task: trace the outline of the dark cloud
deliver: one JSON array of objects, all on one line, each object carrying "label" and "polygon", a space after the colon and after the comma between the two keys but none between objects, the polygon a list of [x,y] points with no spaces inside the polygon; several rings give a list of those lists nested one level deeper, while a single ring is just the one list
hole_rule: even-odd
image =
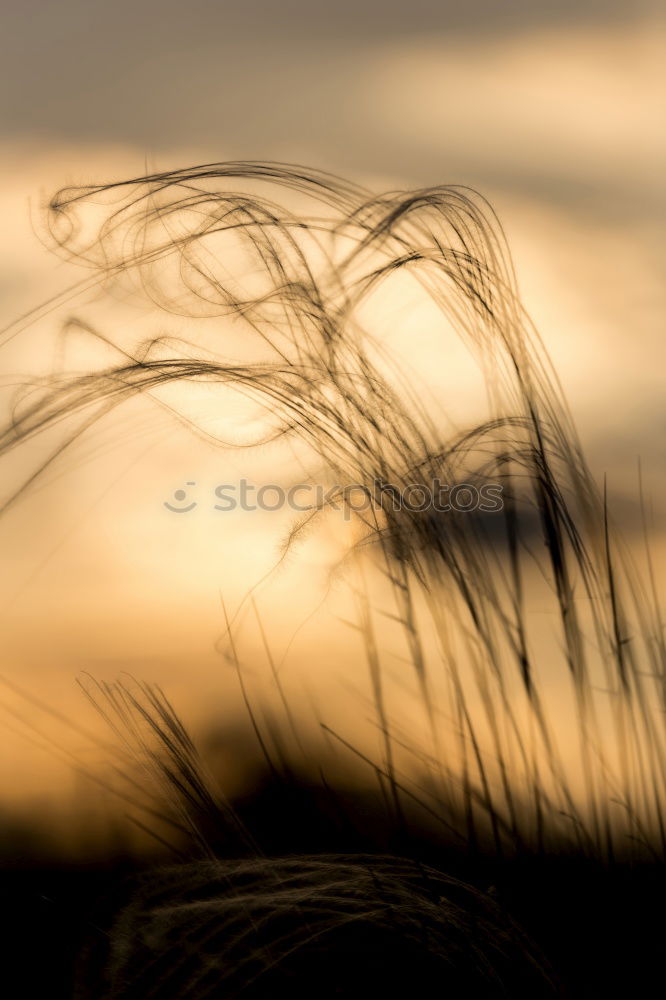
[{"label": "dark cloud", "polygon": [[[258,0],[254,2],[194,0],[186,5],[169,0],[115,0],[71,0],[49,5],[40,0],[15,0],[4,10],[0,57],[4,82],[0,92],[0,114],[5,134],[44,132],[76,138],[98,138],[163,143],[171,139],[202,142],[208,128],[235,130],[243,140],[243,127],[275,131],[283,118],[270,95],[300,104],[283,78],[287,61],[304,103],[303,114],[310,113],[306,92],[322,87],[318,74],[343,82],[347,48],[398,37],[439,34],[478,37],[530,29],[537,25],[574,24],[634,17],[653,1],[630,5],[624,0],[468,0],[464,3],[447,0],[369,0],[337,0],[327,3],[304,0]],[[171,118],[169,110],[174,102],[180,118]],[[299,60],[304,68],[298,79]]]},{"label": "dark cloud", "polygon": [[624,0],[537,0],[409,0],[338,0],[318,3],[311,0],[191,0],[186,4],[165,0],[117,0],[112,4],[105,0],[66,0],[56,5],[46,5],[40,0],[14,0],[4,19],[7,32],[16,39],[36,46],[49,41],[71,42],[85,35],[102,35],[96,39],[100,45],[126,44],[135,48],[137,40],[147,44],[172,36],[184,42],[207,39],[215,31],[223,41],[231,36],[249,38],[298,34],[303,37],[320,35],[357,38],[420,33],[424,31],[498,32],[536,25],[631,18],[658,9],[653,0],[641,0],[630,5]]},{"label": "dark cloud", "polygon": [[[339,0],[315,3],[311,0],[193,1],[186,6],[172,1],[70,0],[48,5],[39,0],[13,1],[5,13],[0,55],[4,83],[0,90],[0,138],[40,137],[74,142],[128,143],[149,154],[187,147],[201,152],[202,159],[239,158],[299,159],[337,171],[402,177],[411,183],[467,182],[489,191],[513,191],[607,215],[654,211],[655,185],[637,185],[596,166],[612,159],[602,148],[595,164],[586,163],[575,148],[575,136],[564,135],[556,163],[530,134],[529,123],[505,141],[496,124],[508,117],[514,126],[522,114],[520,103],[496,110],[493,79],[486,80],[488,92],[461,122],[458,107],[474,92],[479,56],[494,42],[519,37],[530,52],[535,28],[564,29],[563,39],[593,25],[602,29],[649,14],[654,0],[629,5],[625,0],[468,0],[467,4],[450,0]],[[387,49],[434,43],[441,46],[442,63],[461,51],[452,89],[450,75],[435,93],[423,93],[422,104],[440,107],[440,113],[416,132],[402,129],[410,101],[400,111],[385,100],[387,86],[399,95],[399,65],[377,92],[368,89],[377,56]],[[554,91],[556,110],[570,99]],[[562,47],[562,67],[566,77],[568,50]],[[615,115],[610,96],[602,114]]]}]

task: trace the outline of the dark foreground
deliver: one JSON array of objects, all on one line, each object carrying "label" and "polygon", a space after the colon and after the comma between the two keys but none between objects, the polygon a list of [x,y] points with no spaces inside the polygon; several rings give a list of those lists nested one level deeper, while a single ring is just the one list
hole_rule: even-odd
[{"label": "dark foreground", "polygon": [[[666,886],[663,867],[657,863],[630,864],[622,861],[605,864],[563,853],[546,857],[524,856],[503,860],[446,849],[429,838],[411,834],[408,842],[386,844],[373,826],[372,807],[368,806],[365,835],[349,824],[332,822],[307,789],[291,787],[288,808],[276,809],[275,795],[269,788],[240,804],[242,815],[255,831],[263,831],[260,846],[267,854],[276,856],[346,852],[353,854],[406,854],[487,894],[502,910],[523,928],[551,966],[561,995],[582,998],[656,995],[654,984],[661,981],[664,932],[663,903]],[[82,960],[107,949],[109,928],[138,876],[147,866],[125,857],[75,864],[40,859],[38,849],[15,843],[4,850],[2,880],[3,961],[5,977],[18,985],[7,996],[99,1000],[95,985],[80,985]],[[188,996],[179,985],[173,996]],[[357,802],[360,815],[365,804]]]}]

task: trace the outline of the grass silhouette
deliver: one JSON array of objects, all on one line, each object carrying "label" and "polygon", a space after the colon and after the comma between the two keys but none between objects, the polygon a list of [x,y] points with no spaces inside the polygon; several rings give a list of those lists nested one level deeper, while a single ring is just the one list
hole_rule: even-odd
[{"label": "grass silhouette", "polygon": [[[342,179],[293,165],[239,162],[205,165],[116,183],[63,190],[50,202],[50,232],[59,251],[92,270],[82,287],[129,278],[161,308],[191,320],[231,318],[260,349],[260,359],[228,364],[216,342],[205,347],[156,338],[101,371],[47,377],[18,395],[0,444],[7,453],[58,427],[62,441],[6,501],[15,504],[39,473],[102,416],[138,394],[147,394],[197,433],[205,432],[160,397],[162,386],[200,384],[234,390],[258,404],[269,428],[260,440],[294,440],[310,450],[337,488],[326,504],[348,504],[348,486],[362,487],[374,501],[369,511],[349,512],[359,530],[350,559],[367,560],[391,598],[390,608],[377,608],[371,583],[358,587],[359,620],[384,756],[370,760],[340,730],[327,726],[326,735],[372,771],[385,800],[388,822],[407,834],[416,808],[438,823],[443,843],[501,858],[569,852],[596,861],[662,859],[665,845],[664,642],[654,572],[638,573],[612,521],[605,492],[594,483],[549,357],[519,299],[511,259],[500,224],[483,198],[469,189],[448,186],[377,196]],[[416,934],[407,882],[417,877],[396,861],[359,862],[350,877],[345,859],[313,860],[224,864],[215,858],[221,829],[248,853],[256,848],[255,836],[219,790],[193,740],[159,687],[88,681],[83,687],[124,743],[137,751],[180,833],[187,832],[202,862],[165,877],[173,892],[161,902],[138,900],[127,911],[113,966],[132,996],[162,996],[177,981],[189,983],[189,997],[213,995],[221,980],[257,961],[256,949],[280,939],[281,973],[291,977],[291,935],[311,960],[297,917],[305,908],[316,938],[321,919],[344,937],[347,918],[364,920],[378,899],[396,901],[401,942]],[[491,416],[479,424],[447,437],[416,388],[362,323],[362,307],[401,270],[410,274],[469,349],[485,379]],[[428,723],[424,746],[403,734],[390,712],[384,660],[375,636],[379,617],[399,632]],[[434,483],[502,484],[504,509],[491,517],[418,510],[393,502],[394,492]],[[535,575],[545,581],[558,628],[545,665],[526,606],[526,591]],[[464,914],[435,906],[429,927],[436,942],[438,921],[446,922],[444,964],[462,977],[468,958],[451,957],[477,901]],[[196,972],[174,971],[170,948],[184,934],[199,960],[224,937],[228,969],[213,957]],[[268,769],[284,780],[287,739],[267,732],[246,702]],[[168,963],[147,992],[143,979],[144,945],[121,952],[140,924],[143,937],[163,941],[150,961]],[[546,690],[554,674],[566,690],[571,717],[563,721]],[[313,508],[294,525],[287,545],[294,544],[324,508]],[[218,881],[244,884],[245,903],[209,888]],[[280,922],[286,904],[288,931],[265,944],[264,929]],[[481,979],[497,972],[485,950],[474,966]],[[229,654],[243,683],[243,668],[228,620]],[[421,785],[402,766],[410,753],[421,761]],[[489,940],[499,941],[495,912],[487,911]],[[536,971],[532,996],[553,985]],[[251,276],[245,282],[233,276],[234,260]],[[298,726],[284,698],[286,729]],[[252,947],[242,945],[256,920]],[[436,966],[438,944],[429,944],[429,955]]]}]

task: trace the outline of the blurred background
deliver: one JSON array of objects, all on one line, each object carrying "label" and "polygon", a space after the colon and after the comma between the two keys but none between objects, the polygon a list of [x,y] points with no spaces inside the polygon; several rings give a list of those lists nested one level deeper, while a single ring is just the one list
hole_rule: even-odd
[{"label": "blurred background", "polygon": [[[375,190],[445,183],[471,184],[496,207],[513,251],[522,295],[558,371],[597,480],[607,474],[617,516],[632,540],[639,537],[637,458],[650,501],[655,554],[663,551],[664,501],[664,171],[666,167],[666,16],[658,0],[467,0],[378,0],[211,2],[64,0],[57,4],[8,0],[0,42],[0,208],[0,289],[3,324],[54,295],[79,275],[50,253],[42,222],[50,194],[64,185],[110,181],[157,170],[240,157],[296,161],[349,176]],[[261,472],[237,457],[215,456],[154,413],[140,407],[119,413],[47,474],[0,525],[4,571],[0,616],[3,641],[0,788],[18,844],[36,814],[43,828],[75,841],[82,809],[100,830],[116,819],[113,805],[70,765],[96,766],[100,752],[70,721],[98,732],[99,725],[74,680],[83,671],[111,680],[122,672],[160,683],[192,724],[220,736],[215,744],[231,790],[248,776],[233,722],[244,711],[237,687],[215,644],[224,626],[220,595],[233,613],[246,593],[274,566],[288,523],[282,515],[256,515],[252,520],[173,517],[162,507],[176,489],[193,480],[201,488]],[[337,625],[347,600],[340,590],[324,611],[340,540],[324,531],[305,544],[257,601],[279,657],[301,672],[290,697],[333,713],[348,700],[358,656],[355,640]],[[72,314],[103,325],[131,324],[146,335],[177,329],[162,317],[83,301],[30,326],[1,351],[3,384],[50,369],[60,324]],[[90,361],[84,336],[68,347],[79,369]],[[250,628],[244,653],[254,664],[261,644]]]}]

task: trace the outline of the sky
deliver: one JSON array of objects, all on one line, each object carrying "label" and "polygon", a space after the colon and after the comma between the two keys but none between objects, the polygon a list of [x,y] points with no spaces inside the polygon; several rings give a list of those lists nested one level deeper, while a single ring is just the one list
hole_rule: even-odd
[{"label": "sky", "polygon": [[[49,195],[64,184],[111,180],[163,168],[234,158],[294,160],[347,175],[375,189],[458,182],[479,188],[498,210],[515,257],[520,289],[557,367],[599,482],[607,472],[622,512],[636,502],[636,462],[640,455],[662,536],[664,507],[664,178],[666,165],[666,17],[660,2],[616,0],[467,0],[292,2],[128,2],[7,0],[0,39],[0,208],[4,222],[0,253],[0,326],[57,291],[72,275],[45,247],[40,211]],[[255,523],[250,556],[240,550],[241,527],[228,525],[212,547],[205,524],[190,529],[151,517],[159,498],[208,462],[181,439],[152,426],[144,413],[110,430],[107,462],[77,460],[1,528],[7,568],[3,596],[9,678],[25,681],[35,677],[53,705],[73,706],[73,672],[96,663],[102,671],[147,664],[186,698],[187,685],[179,665],[189,649],[202,692],[211,676],[220,617],[218,587],[225,559],[243,567],[236,575],[232,603],[269,565],[280,532],[270,520]],[[2,780],[13,793],[47,797],[54,766],[11,743]],[[41,368],[54,327],[45,326],[22,337],[2,360],[3,377]],[[290,608],[294,577],[286,575],[273,598],[274,617],[296,622],[310,610]],[[306,551],[299,574],[324,567],[336,544],[329,539]],[[122,429],[132,429],[134,443],[119,447]],[[14,781],[20,755],[23,780]]]},{"label": "sky", "polygon": [[217,3],[77,3],[67,0],[56,5],[7,3],[0,55],[4,80],[0,98],[1,133],[8,139],[37,138],[59,142],[130,144],[144,155],[190,145],[216,157],[293,155],[348,171],[398,176],[417,183],[434,183],[453,175],[477,182],[602,207],[612,200],[627,200],[628,211],[657,193],[659,170],[654,156],[665,153],[659,114],[663,110],[662,5],[651,2],[524,2],[479,0],[464,4],[418,0],[412,4],[367,2]]}]

